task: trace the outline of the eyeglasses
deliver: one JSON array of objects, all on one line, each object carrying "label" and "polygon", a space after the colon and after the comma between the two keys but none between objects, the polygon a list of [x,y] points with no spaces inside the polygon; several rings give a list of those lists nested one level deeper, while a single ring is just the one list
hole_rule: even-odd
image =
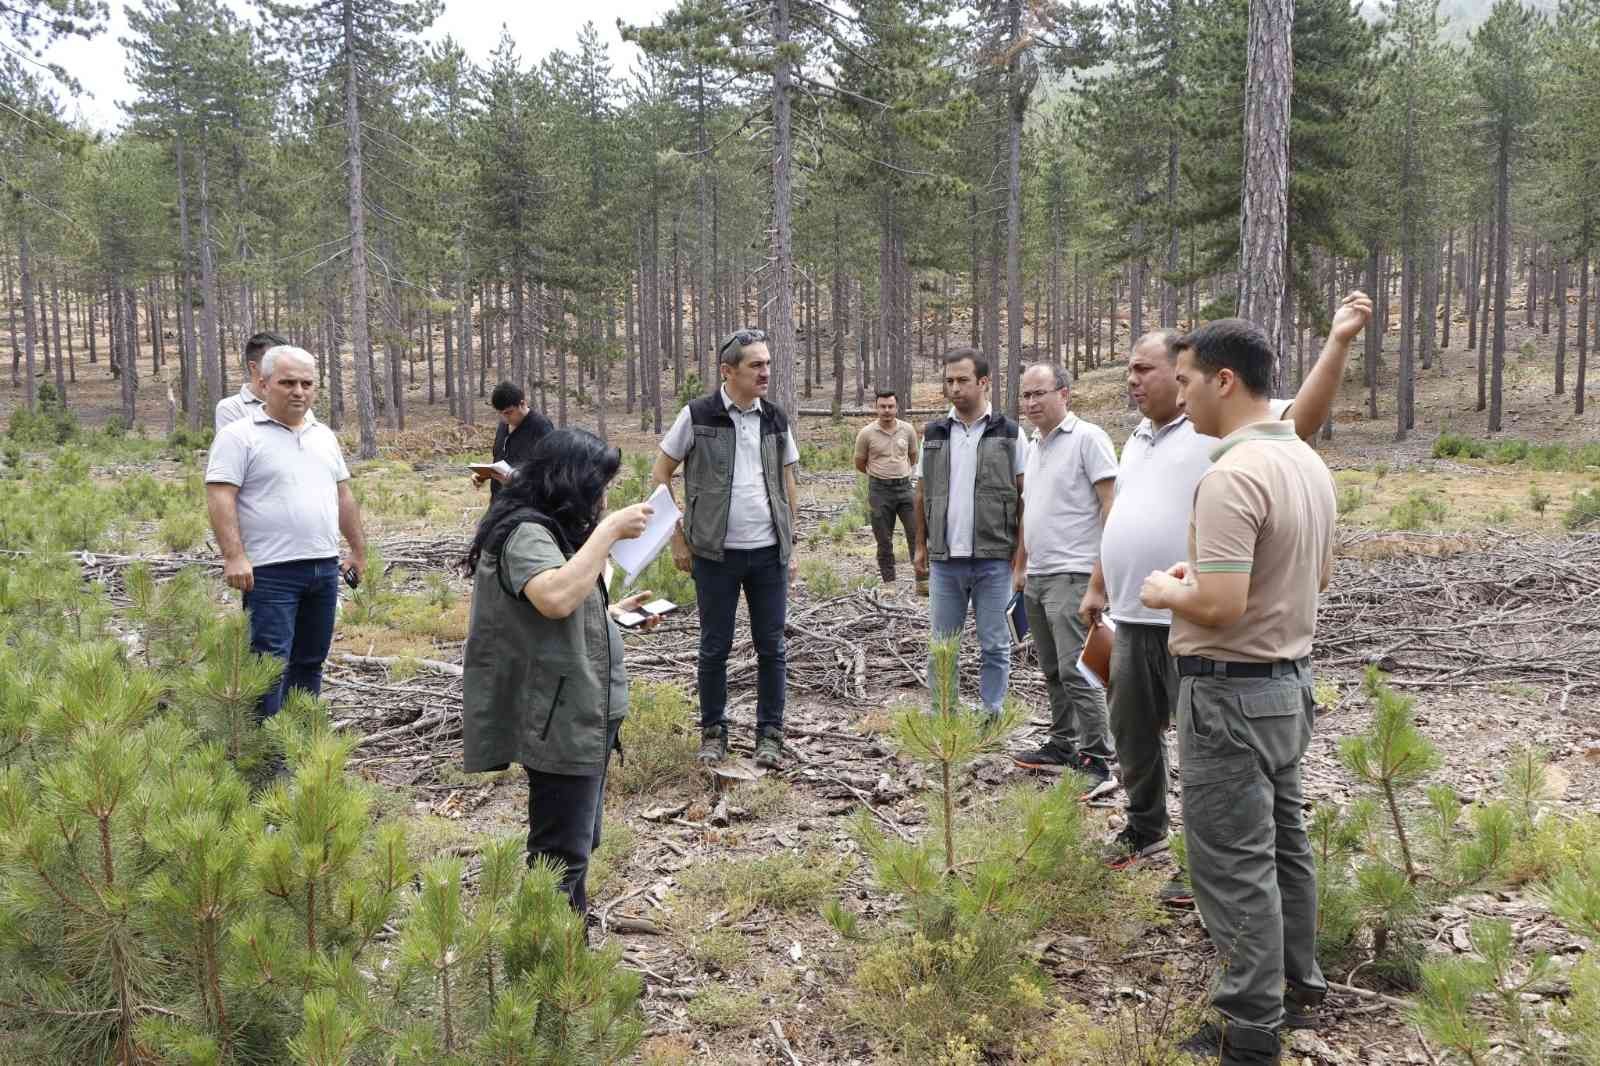
[{"label": "eyeglasses", "polygon": [[730,335],[718,349],[718,358],[727,351],[729,347],[736,343],[741,348],[767,339],[767,334],[762,329],[741,329]]}]

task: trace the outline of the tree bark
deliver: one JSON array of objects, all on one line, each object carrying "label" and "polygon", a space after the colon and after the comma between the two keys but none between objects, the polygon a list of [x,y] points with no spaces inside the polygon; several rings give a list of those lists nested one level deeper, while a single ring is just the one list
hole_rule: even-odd
[{"label": "tree bark", "polygon": [[1496,241],[1494,330],[1488,418],[1488,433],[1500,432],[1502,422],[1503,380],[1506,336],[1506,306],[1508,298],[1507,254],[1510,232],[1509,205],[1510,183],[1509,161],[1511,149],[1509,133],[1502,133],[1497,154],[1496,181],[1496,226],[1498,234]]},{"label": "tree bark", "polygon": [[1555,350],[1555,396],[1563,395],[1565,390],[1565,358],[1568,327],[1567,318],[1567,295],[1569,260],[1564,254],[1558,262],[1555,283],[1555,299],[1557,306],[1557,332]]},{"label": "tree bark", "polygon": [[1024,313],[1021,272],[1022,207],[1021,184],[1021,135],[1031,89],[1024,66],[1026,55],[1021,25],[1022,0],[1007,0],[1009,47],[1007,154],[1007,244],[1006,249],[1007,303],[1007,330],[1006,411],[1014,417],[1018,411],[1020,379],[1022,367],[1022,334]]},{"label": "tree bark", "polygon": [[1288,282],[1287,241],[1288,152],[1293,68],[1291,41],[1295,0],[1250,0],[1249,9],[1244,136],[1245,152],[1243,200],[1241,214],[1241,249],[1239,315],[1265,329],[1275,353],[1284,351],[1287,339],[1282,333],[1283,307]]},{"label": "tree bark", "polygon": [[771,15],[775,53],[773,68],[773,142],[772,157],[774,224],[773,247],[775,266],[773,277],[772,367],[771,384],[775,400],[794,422],[798,422],[794,369],[795,337],[792,305],[794,280],[791,213],[792,207],[791,163],[792,143],[790,91],[793,73],[793,63],[788,51],[790,40],[790,0],[772,0]]},{"label": "tree bark", "polygon": [[32,266],[31,244],[25,222],[19,213],[17,225],[19,238],[19,268],[23,309],[24,337],[24,402],[30,411],[36,410],[37,404],[35,345],[37,336],[34,282]]},{"label": "tree bark", "polygon": [[354,0],[342,0],[342,19],[345,85],[346,168],[348,173],[348,206],[351,231],[351,299],[350,330],[355,368],[357,413],[359,426],[358,458],[366,460],[377,457],[376,413],[374,401],[368,316],[368,271],[364,203],[364,184],[359,103],[357,46],[354,19]]}]

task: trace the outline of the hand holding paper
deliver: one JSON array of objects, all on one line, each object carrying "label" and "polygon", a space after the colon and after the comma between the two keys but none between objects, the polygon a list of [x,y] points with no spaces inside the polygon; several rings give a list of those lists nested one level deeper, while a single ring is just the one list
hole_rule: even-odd
[{"label": "hand holding paper", "polygon": [[625,573],[624,587],[631,586],[641,572],[649,566],[670,540],[681,513],[672,498],[669,489],[659,485],[645,502],[654,510],[642,534],[635,538],[615,542],[611,549],[611,558]]}]

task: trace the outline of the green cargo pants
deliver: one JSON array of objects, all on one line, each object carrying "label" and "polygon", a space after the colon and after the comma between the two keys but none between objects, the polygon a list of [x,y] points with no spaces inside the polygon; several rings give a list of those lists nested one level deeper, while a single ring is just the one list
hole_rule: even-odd
[{"label": "green cargo pants", "polygon": [[1281,664],[1272,678],[1185,677],[1181,680],[1178,704],[1180,757],[1187,856],[1195,899],[1220,960],[1212,991],[1213,1004],[1232,1025],[1273,1034],[1282,1024],[1285,983],[1307,991],[1324,992],[1327,985],[1316,959],[1317,891],[1312,851],[1302,818],[1303,796],[1300,764],[1311,737],[1315,711],[1311,672],[1307,665]]},{"label": "green cargo pants", "polygon": [[1108,706],[1122,785],[1126,795],[1127,825],[1146,843],[1166,837],[1169,827],[1167,799],[1169,784],[1165,733],[1171,724],[1179,690],[1176,664],[1168,649],[1169,626],[1123,622],[1116,627],[1110,664],[1111,678]]}]

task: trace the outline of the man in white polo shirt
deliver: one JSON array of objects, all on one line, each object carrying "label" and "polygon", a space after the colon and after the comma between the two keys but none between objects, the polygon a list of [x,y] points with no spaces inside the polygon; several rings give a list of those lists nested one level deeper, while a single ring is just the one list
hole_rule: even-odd
[{"label": "man in white polo shirt", "polygon": [[[212,445],[206,473],[208,513],[223,559],[226,584],[241,591],[250,622],[252,650],[284,660],[287,666],[278,687],[263,698],[258,714],[264,719],[276,714],[289,687],[319,695],[322,666],[331,644],[341,571],[354,583],[365,566],[365,542],[358,505],[349,487],[349,474],[336,435],[310,415],[316,384],[315,363],[309,352],[283,344],[266,350],[260,364],[266,394],[260,407],[223,428]],[[341,532],[350,545],[341,567],[339,547]]]},{"label": "man in white polo shirt", "polygon": [[[1189,524],[1196,488],[1211,464],[1210,452],[1219,441],[1196,431],[1182,408],[1176,376],[1176,331],[1160,330],[1142,336],[1129,356],[1127,382],[1143,419],[1123,449],[1115,483],[1115,502],[1106,518],[1100,554],[1079,612],[1086,623],[1106,610],[1118,626],[1113,647],[1109,715],[1127,807],[1127,824],[1111,845],[1107,861],[1119,869],[1167,849],[1169,823],[1167,804],[1168,771],[1164,735],[1174,716],[1179,687],[1176,664],[1168,648],[1171,611],[1146,608],[1140,601],[1140,587],[1150,573],[1186,556]],[[1327,419],[1345,367],[1350,344],[1371,316],[1371,300],[1355,291],[1343,300],[1323,349],[1292,402],[1272,399],[1270,409],[1274,419],[1292,418],[1296,434],[1309,442]]]},{"label": "man in white polo shirt", "polygon": [[1039,434],[1028,450],[1024,483],[1023,555],[1025,559],[1024,606],[1049,697],[1051,716],[1050,736],[1037,749],[1014,756],[1017,764],[1027,769],[1073,768],[1089,779],[1089,798],[1114,790],[1117,784],[1110,767],[1113,757],[1104,692],[1088,684],[1075,667],[1088,631],[1078,612],[1099,552],[1103,517],[1111,505],[1118,460],[1105,430],[1068,411],[1072,379],[1063,368],[1041,363],[1028,368],[1020,379],[1022,409]]}]

